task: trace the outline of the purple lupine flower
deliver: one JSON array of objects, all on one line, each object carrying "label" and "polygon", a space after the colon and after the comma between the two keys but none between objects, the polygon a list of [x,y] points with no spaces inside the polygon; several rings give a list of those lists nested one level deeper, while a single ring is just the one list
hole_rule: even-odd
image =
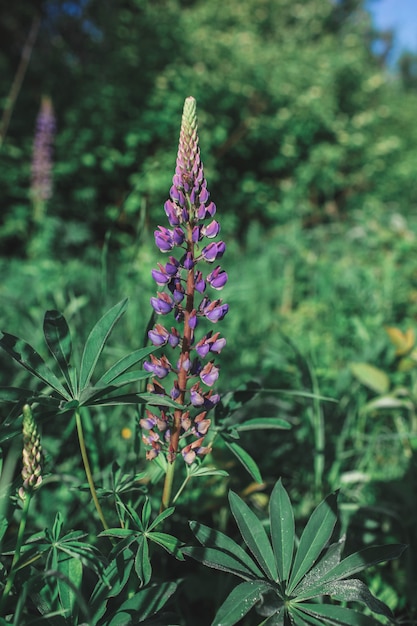
[{"label": "purple lupine flower", "polygon": [[217,380],[219,376],[219,369],[215,366],[213,362],[208,362],[200,372],[200,378],[206,385],[211,387]]},{"label": "purple lupine flower", "polygon": [[[31,194],[35,204],[35,213],[42,211],[41,205],[52,197],[52,166],[53,144],[56,127],[54,113],[51,99],[47,96],[42,97],[40,109],[36,122],[36,128],[33,148],[31,172]],[[37,215],[38,219],[42,215]]]},{"label": "purple lupine flower", "polygon": [[152,297],[151,300],[151,304],[157,314],[166,314],[170,312],[173,308],[174,304],[172,299],[168,294],[164,293],[158,293],[158,298]]},{"label": "purple lupine flower", "polygon": [[217,266],[207,277],[207,281],[210,285],[212,287],[217,290],[221,290],[224,286],[228,280],[228,276],[226,272],[222,270],[220,266]]},{"label": "purple lupine flower", "polygon": [[[177,365],[174,369],[166,356],[156,357],[152,354],[143,366],[154,377],[148,387],[150,392],[159,396],[166,396],[178,403],[179,408],[167,415],[163,406],[155,408],[140,422],[146,432],[143,440],[149,447],[147,458],[154,458],[163,450],[168,461],[172,463],[180,450],[186,463],[190,463],[210,452],[210,446],[204,446],[203,442],[212,422],[207,414],[221,399],[212,389],[219,377],[220,370],[213,360],[205,363],[208,354],[219,354],[227,342],[219,333],[208,332],[202,337],[196,337],[201,317],[213,322],[222,321],[230,308],[219,299],[211,300],[205,293],[207,288],[222,289],[227,281],[227,274],[219,265],[210,271],[203,269],[223,256],[226,247],[223,241],[214,241],[220,232],[220,224],[213,218],[216,213],[216,206],[210,199],[198,145],[196,106],[194,98],[187,98],[184,105],[175,171],[169,196],[163,206],[170,228],[160,225],[155,232],[155,243],[162,253],[172,253],[165,265],[160,263],[152,272],[152,277],[161,289],[150,301],[155,313],[165,315],[172,314],[176,324],[169,329],[158,323],[147,333],[154,346],[180,350],[179,356],[171,361]],[[157,379],[169,379],[169,391],[165,390]],[[194,436],[196,440],[189,442],[189,438]]]},{"label": "purple lupine flower", "polygon": [[156,324],[153,329],[148,332],[148,336],[151,341],[154,345],[159,347],[165,345],[169,341],[170,337],[170,333],[160,324]]}]

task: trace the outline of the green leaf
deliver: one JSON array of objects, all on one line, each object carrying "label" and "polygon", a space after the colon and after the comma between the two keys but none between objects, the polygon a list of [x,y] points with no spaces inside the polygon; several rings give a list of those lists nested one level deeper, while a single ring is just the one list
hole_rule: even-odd
[{"label": "green leaf", "polygon": [[[354,610],[336,605],[322,604],[306,603],[298,604],[299,613],[295,608],[294,613],[306,616],[311,616],[319,620],[319,624],[330,624],[336,626],[375,626],[375,619],[360,613]],[[291,606],[291,614],[293,611],[294,606]]]},{"label": "green leaf", "polygon": [[57,362],[62,373],[66,380],[72,396],[75,397],[77,394],[76,384],[70,371],[70,361],[72,350],[72,345],[70,331],[67,322],[62,314],[55,310],[50,310],[45,313],[43,326],[43,330],[46,342],[52,355]]},{"label": "green leaf", "polygon": [[362,363],[351,363],[350,368],[354,376],[363,384],[374,391],[380,394],[386,394],[390,387],[390,383],[388,375],[383,371],[370,364],[360,362]]},{"label": "green leaf", "polygon": [[312,567],[332,535],[333,530],[337,520],[337,494],[331,494],[323,501],[318,506],[312,514],[302,534],[294,562],[287,591],[290,594],[303,577]]},{"label": "green leaf", "polygon": [[251,557],[240,545],[223,533],[204,525],[194,521],[190,521],[190,527],[198,540],[204,546],[212,546],[221,552],[231,557],[235,560],[238,567],[243,567],[243,571],[250,576],[243,576],[246,578],[262,577],[263,575],[261,571]]},{"label": "green leaf", "polygon": [[178,584],[171,582],[164,582],[157,585],[153,585],[141,590],[132,597],[122,603],[110,620],[105,622],[102,626],[134,626],[160,611],[174,593]]},{"label": "green leaf", "polygon": [[181,561],[185,560],[183,555],[181,551],[181,547],[182,543],[179,539],[169,534],[155,531],[148,534],[149,540],[156,543],[162,547],[176,558]]},{"label": "green leaf", "polygon": [[265,530],[260,520],[238,495],[231,491],[229,493],[229,499],[231,510],[244,540],[250,550],[267,576],[274,581],[278,581],[278,575],[273,551],[269,540]]},{"label": "green leaf", "polygon": [[[88,392],[83,398],[87,397],[87,400],[83,400],[83,404],[87,406],[104,406],[130,404],[147,404],[153,406],[164,406],[175,409],[184,408],[180,405],[166,396],[149,393],[131,393],[106,397],[97,399],[88,400]],[[94,389],[93,387],[88,389]]]},{"label": "green leaf", "polygon": [[133,537],[136,535],[136,531],[128,528],[112,528],[100,532],[98,535],[100,537],[105,536],[122,538],[127,537],[132,535]]},{"label": "green leaf", "polygon": [[67,400],[71,400],[71,396],[55,375],[49,368],[41,357],[34,348],[24,341],[10,334],[0,332],[0,346],[15,360],[32,374],[52,388]]},{"label": "green leaf", "polygon": [[77,591],[81,588],[81,584],[83,572],[83,568],[81,560],[79,558],[69,557],[65,557],[59,560],[58,569],[63,576],[63,578],[59,577],[57,579],[57,583],[59,595],[62,606],[65,611],[67,616],[75,617],[74,610],[74,605],[78,599]]},{"label": "green leaf", "polygon": [[34,394],[33,390],[21,388],[13,387],[0,387],[0,402],[12,402],[10,403],[21,402],[29,403],[33,398]]},{"label": "green leaf", "polygon": [[388,618],[392,618],[393,616],[392,612],[387,605],[376,598],[362,581],[357,579],[345,580],[337,581],[325,584],[323,593],[330,596],[334,599],[343,602],[351,602],[349,601],[360,602],[373,612],[386,616]]},{"label": "green leaf", "polygon": [[255,580],[241,583],[236,587],[232,591],[219,609],[212,623],[212,626],[232,626],[238,623],[253,607],[261,599],[263,594],[268,592],[271,588],[266,582]]},{"label": "green leaf", "polygon": [[220,434],[220,435],[226,445],[236,457],[243,466],[248,472],[251,476],[255,482],[262,483],[262,477],[259,469],[256,463],[252,457],[240,446],[234,442],[232,442],[227,439]]},{"label": "green leaf", "polygon": [[154,529],[166,519],[174,513],[175,509],[175,507],[169,507],[163,511],[157,515],[157,516],[153,521],[148,527],[148,532]]},{"label": "green leaf", "polygon": [[231,573],[245,580],[252,580],[256,577],[250,569],[239,560],[235,558],[230,554],[222,551],[216,548],[206,547],[200,548],[195,546],[182,548],[182,553],[190,557],[207,566],[217,570]]},{"label": "green leaf", "polygon": [[88,385],[100,355],[109,336],[115,325],[124,313],[126,311],[128,300],[124,299],[105,313],[105,314],[96,324],[91,331],[86,342],[81,360],[80,375],[80,391],[84,390]]},{"label": "green leaf", "polygon": [[271,538],[280,582],[288,582],[289,573],[291,569],[295,536],[295,529],[293,509],[288,495],[280,479],[276,484],[271,494],[269,503],[270,511],[270,516]]},{"label": "green leaf", "polygon": [[[125,356],[112,366],[97,382],[95,386],[98,387],[106,385],[112,382],[126,372],[131,367],[141,361],[157,349],[154,345],[150,347],[141,348]],[[149,373],[146,374],[149,378]]]},{"label": "green leaf", "polygon": [[270,418],[266,417],[264,418],[255,418],[247,420],[234,426],[234,428],[240,432],[245,431],[257,429],[261,430],[270,429],[291,429],[291,424],[287,421],[281,418]]},{"label": "green leaf", "polygon": [[107,600],[112,597],[120,595],[128,580],[134,564],[133,552],[129,549],[125,550],[112,559],[109,564],[104,573],[103,579],[99,580],[95,587],[90,599],[89,603],[92,615],[92,623],[96,624],[105,612]]},{"label": "green leaf", "polygon": [[151,578],[152,572],[152,568],[150,559],[148,542],[144,536],[138,538],[138,547],[135,559],[135,570],[138,577],[141,583],[141,586],[146,586],[149,582]]},{"label": "green leaf", "polygon": [[[345,579],[376,564],[394,559],[399,558],[407,546],[402,544],[394,544],[385,546],[373,546],[348,556],[337,565],[322,576],[319,584],[322,585],[327,582]],[[311,588],[299,595],[299,597],[307,593],[311,593]]]},{"label": "green leaf", "polygon": [[308,598],[314,597],[317,593],[308,594],[304,595],[304,591],[308,591],[318,585],[325,575],[331,570],[340,563],[345,543],[345,535],[339,541],[329,546],[324,555],[313,567],[300,582],[296,587],[294,591],[296,595]]}]

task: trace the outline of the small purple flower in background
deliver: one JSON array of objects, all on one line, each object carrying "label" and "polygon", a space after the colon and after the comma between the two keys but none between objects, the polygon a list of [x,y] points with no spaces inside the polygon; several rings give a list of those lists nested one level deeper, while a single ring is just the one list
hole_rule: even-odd
[{"label": "small purple flower in background", "polygon": [[[148,446],[147,458],[152,459],[162,452],[166,454],[168,461],[173,464],[179,450],[188,465],[210,452],[210,444],[202,445],[212,423],[207,413],[219,402],[219,396],[211,389],[219,377],[220,371],[212,358],[205,363],[206,357],[220,353],[227,341],[217,332],[200,330],[205,319],[208,325],[222,320],[228,312],[228,306],[219,299],[211,300],[205,293],[207,289],[221,290],[227,282],[227,274],[218,264],[213,270],[213,263],[223,257],[226,247],[223,241],[215,241],[221,227],[214,218],[216,207],[210,198],[201,162],[197,131],[196,102],[193,97],[185,99],[175,172],[169,198],[165,203],[164,210],[170,227],[160,226],[155,231],[155,243],[161,252],[170,255],[166,264],[158,263],[158,268],[152,270],[152,276],[160,290],[151,300],[151,305],[158,316],[172,315],[176,325],[169,328],[158,322],[148,334],[150,340],[156,347],[168,347],[179,350],[179,357],[169,359],[164,355],[157,357],[152,355],[143,367],[154,376],[147,390],[157,395],[165,395],[183,407],[170,410],[160,407],[159,414],[147,411],[146,416],[141,422],[144,443]],[[171,380],[169,392],[165,390],[158,381],[168,376]]]},{"label": "small purple flower in background", "polygon": [[35,219],[41,219],[46,201],[52,197],[52,158],[53,144],[56,126],[54,113],[52,103],[49,97],[42,97],[40,109],[36,122],[36,128],[33,149],[31,173],[31,194],[35,208]]}]

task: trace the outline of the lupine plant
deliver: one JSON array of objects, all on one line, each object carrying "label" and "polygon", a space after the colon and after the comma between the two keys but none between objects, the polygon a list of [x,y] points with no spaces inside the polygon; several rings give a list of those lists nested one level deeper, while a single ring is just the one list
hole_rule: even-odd
[{"label": "lupine plant", "polygon": [[[175,528],[174,506],[192,476],[228,475],[211,464],[211,452],[217,439],[236,456],[257,483],[262,480],[258,466],[237,442],[242,431],[290,428],[282,418],[241,417],[238,410],[261,390],[255,382],[221,396],[214,389],[221,371],[217,359],[227,342],[215,325],[227,315],[229,308],[217,294],[227,283],[227,274],[219,263],[227,247],[219,236],[215,205],[210,199],[199,151],[195,99],[185,99],[173,185],[164,207],[169,226],[159,226],[155,232],[156,245],[168,258],[151,272],[159,290],[150,303],[157,322],[147,331],[151,345],[137,348],[99,375],[96,366],[114,327],[128,307],[125,299],[114,306],[94,325],[84,346],[80,345],[81,362],[74,364],[71,333],[64,316],[54,309],[45,313],[43,330],[52,366],[29,344],[9,333],[0,333],[0,346],[34,378],[35,389],[14,387],[0,389],[0,399],[13,407],[2,427],[2,443],[23,432],[23,469],[18,481],[1,487],[10,494],[11,514],[0,518],[0,540],[13,533],[14,516],[21,521],[13,549],[3,548],[1,570],[0,626],[44,623],[53,626],[127,626],[135,624],[183,624],[182,619],[162,614],[179,581],[164,580],[151,564],[154,549],[162,547],[169,556],[176,558],[186,578],[187,557],[243,579],[218,610],[211,626],[234,626],[254,608],[265,625],[299,626],[324,624],[370,626],[376,620],[332,601],[362,602],[370,611],[391,618],[390,610],[374,597],[363,582],[350,577],[368,566],[400,556],[404,546],[375,547],[342,559],[343,541],[331,543],[337,519],[336,494],[330,496],[316,508],[298,540],[292,505],[280,480],[270,495],[269,520],[262,521],[237,494],[229,492],[230,508],[248,552],[229,536],[192,520],[191,528],[202,547],[186,546],[179,538],[161,530],[169,518]],[[94,538],[80,530],[67,530],[59,509],[51,526],[30,534],[27,530],[30,499],[45,486],[38,419],[46,429],[50,418],[75,422],[81,458],[94,506],[103,528]],[[159,513],[152,512],[152,495],[159,481],[152,481],[150,473],[128,474],[114,461],[111,473],[111,487],[96,487],[83,430],[83,419],[87,409],[127,405],[144,408],[138,418],[148,462],[162,468],[164,476]],[[180,458],[186,477],[173,498],[174,470]],[[147,392],[134,388],[149,379]],[[116,522],[108,525],[108,512]],[[131,369],[144,360],[142,369]],[[264,523],[271,529],[269,539]]]}]

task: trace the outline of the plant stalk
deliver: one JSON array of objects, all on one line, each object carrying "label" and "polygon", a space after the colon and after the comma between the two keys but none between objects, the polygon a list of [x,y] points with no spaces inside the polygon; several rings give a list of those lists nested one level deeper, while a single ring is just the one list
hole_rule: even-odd
[{"label": "plant stalk", "polygon": [[22,547],[25,530],[27,522],[30,503],[32,494],[29,490],[26,495],[23,505],[22,515],[18,531],[15,550],[10,570],[0,602],[0,616],[4,615],[4,610],[7,599],[13,586],[14,580],[16,573],[16,565],[20,557],[20,552]]},{"label": "plant stalk", "polygon": [[109,527],[106,521],[100,504],[98,498],[89,462],[82,425],[81,416],[79,410],[76,410],[75,414],[77,430],[81,454],[87,479],[92,497],[95,507],[104,529],[108,531]]}]

